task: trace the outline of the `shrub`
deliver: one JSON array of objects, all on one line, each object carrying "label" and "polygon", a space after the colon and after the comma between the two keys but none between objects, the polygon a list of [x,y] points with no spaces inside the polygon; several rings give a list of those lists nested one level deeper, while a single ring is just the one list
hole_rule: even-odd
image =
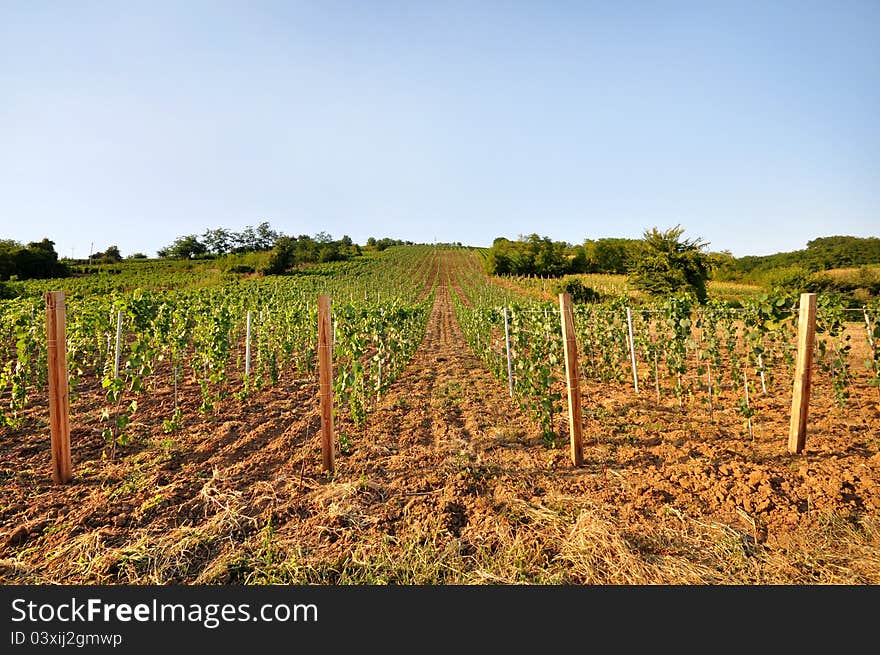
[{"label": "shrub", "polygon": [[24,285],[14,280],[11,280],[7,282],[0,281],[0,299],[13,299],[19,297],[24,296],[25,292]]},{"label": "shrub", "polygon": [[682,239],[683,230],[679,225],[664,231],[654,228],[644,232],[642,256],[630,268],[630,280],[633,286],[654,296],[670,296],[680,292],[687,292],[693,294],[701,304],[707,300],[706,284],[712,265],[712,261],[707,253],[701,251],[706,245],[701,239]]},{"label": "shrub", "polygon": [[552,287],[555,294],[566,293],[570,294],[573,303],[588,303],[601,301],[601,294],[592,288],[587,286],[578,278],[568,278],[556,282]]},{"label": "shrub", "polygon": [[811,286],[811,274],[807,269],[797,266],[791,266],[770,271],[763,275],[763,284],[771,289],[789,292],[799,293],[809,291]]}]

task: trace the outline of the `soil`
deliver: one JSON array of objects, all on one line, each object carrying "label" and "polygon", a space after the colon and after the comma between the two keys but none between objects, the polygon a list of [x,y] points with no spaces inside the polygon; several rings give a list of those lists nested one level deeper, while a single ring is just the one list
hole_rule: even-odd
[{"label": "soil", "polygon": [[[790,397],[781,394],[753,399],[758,408],[752,437],[733,407],[716,407],[711,420],[705,407],[668,398],[658,404],[651,389],[637,397],[630,386],[583,383],[584,466],[570,465],[565,418],[560,416],[558,444],[548,448],[538,426],[469,350],[452,310],[445,258],[439,257],[434,305],[423,341],[404,372],[369,413],[365,426],[338,420],[341,447],[333,475],[321,470],[317,379],[289,378],[244,400],[227,399],[216,417],[188,420],[177,434],[164,434],[160,423],[173,409],[172,390],[160,387],[143,398],[137,414],[140,438],[108,458],[101,434],[101,392],[84,388],[72,405],[73,480],[64,486],[51,483],[46,415],[34,414],[22,430],[5,429],[0,436],[0,580],[4,583],[164,584],[297,582],[336,583],[673,583],[698,584],[815,582],[880,583],[877,518],[880,514],[880,408],[875,389],[858,390],[845,411],[821,387],[814,392],[806,451],[797,455],[786,452]],[[186,382],[181,389],[188,417],[196,415],[198,389]]]}]

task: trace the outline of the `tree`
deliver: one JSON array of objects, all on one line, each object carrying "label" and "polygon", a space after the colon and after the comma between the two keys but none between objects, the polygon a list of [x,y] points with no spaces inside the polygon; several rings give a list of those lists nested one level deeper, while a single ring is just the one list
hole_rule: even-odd
[{"label": "tree", "polygon": [[207,248],[205,244],[200,241],[196,235],[189,235],[179,237],[169,246],[158,251],[158,256],[163,258],[186,259],[191,259],[207,253]]},{"label": "tree", "polygon": [[737,270],[736,259],[729,250],[724,250],[719,252],[710,252],[709,257],[711,261],[712,279],[731,281],[740,281],[742,277],[742,273]]},{"label": "tree", "polygon": [[708,244],[699,239],[682,239],[683,229],[678,225],[662,232],[655,227],[644,232],[642,256],[630,268],[630,280],[635,287],[645,291],[652,295],[669,295],[684,291],[692,293],[701,304],[707,300],[706,284],[711,268],[711,257],[703,250]]},{"label": "tree", "polygon": [[343,235],[339,242],[339,249],[342,256],[347,258],[348,257],[361,255],[361,249],[359,245],[353,242],[350,236],[346,235]]},{"label": "tree", "polygon": [[575,253],[569,245],[563,242],[553,241],[548,237],[533,233],[527,236],[521,235],[516,242],[502,237],[495,238],[483,266],[487,273],[498,275],[538,275],[559,276],[571,270],[570,261]]},{"label": "tree", "polygon": [[499,237],[494,239],[492,247],[489,249],[487,257],[484,263],[487,274],[501,275],[508,275],[520,270],[519,256],[515,244],[511,241],[503,237]]},{"label": "tree", "polygon": [[104,263],[117,263],[122,261],[122,256],[117,245],[111,245],[103,252],[98,252],[93,254],[92,257],[93,262]]},{"label": "tree", "polygon": [[560,242],[554,242],[548,237],[539,237],[534,234],[530,236],[530,245],[534,245],[534,274],[554,276],[560,276],[565,273],[567,267],[568,261],[566,257],[566,250],[567,244]]},{"label": "tree", "polygon": [[13,275],[17,275],[13,259],[15,252],[21,248],[21,244],[16,241],[9,239],[0,239],[0,280],[6,280]]},{"label": "tree", "polygon": [[568,263],[568,272],[575,274],[589,272],[589,265],[586,250],[583,245],[576,245],[571,250],[571,256]]},{"label": "tree", "polygon": [[344,255],[340,251],[339,241],[329,241],[331,242],[321,243],[318,248],[318,262],[325,262],[338,261],[344,259]]},{"label": "tree", "polygon": [[21,280],[37,278],[65,277],[69,274],[69,270],[63,262],[59,262],[57,253],[54,248],[54,241],[45,238],[38,242],[31,242],[26,247],[13,240],[0,240],[0,280],[6,280],[14,276]]},{"label": "tree", "polygon": [[297,240],[291,237],[285,236],[281,236],[276,241],[267,263],[262,271],[265,274],[277,275],[283,273],[293,266],[296,260],[295,254],[296,250]]},{"label": "tree", "polygon": [[233,234],[233,252],[239,253],[248,252],[253,252],[258,250],[257,244],[258,244],[257,234],[252,226],[246,226],[242,232]]},{"label": "tree", "polygon": [[596,240],[585,240],[584,249],[587,261],[587,272],[618,274],[623,274],[627,273],[632,264],[638,259],[642,241],[638,239],[620,238],[613,237]]},{"label": "tree", "polygon": [[232,248],[234,240],[234,235],[228,230],[224,228],[220,228],[213,230],[206,230],[202,237],[203,242],[210,253],[219,256],[229,253]]},{"label": "tree", "polygon": [[281,234],[274,230],[272,230],[269,223],[264,221],[257,225],[255,236],[256,241],[255,245],[257,250],[262,251],[267,251],[272,249],[276,241],[281,235]]}]

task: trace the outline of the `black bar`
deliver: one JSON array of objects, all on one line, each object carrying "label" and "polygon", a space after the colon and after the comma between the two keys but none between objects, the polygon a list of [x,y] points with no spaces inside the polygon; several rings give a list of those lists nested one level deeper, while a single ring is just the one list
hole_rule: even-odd
[{"label": "black bar", "polygon": [[258,655],[268,643],[278,645],[280,653],[300,652],[305,645],[324,646],[321,655],[347,648],[374,646],[393,651],[408,644],[410,651],[425,651],[427,646],[441,646],[451,655],[472,651],[479,645],[496,649],[501,646],[546,648],[576,645],[583,648],[604,643],[618,646],[680,644],[696,639],[758,645],[763,649],[774,643],[791,648],[800,638],[813,647],[824,633],[832,635],[836,648],[869,636],[880,605],[880,587],[817,587],[507,586],[252,586],[46,586],[0,585],[1,653],[99,650],[168,654],[194,646],[200,654],[236,652]]}]

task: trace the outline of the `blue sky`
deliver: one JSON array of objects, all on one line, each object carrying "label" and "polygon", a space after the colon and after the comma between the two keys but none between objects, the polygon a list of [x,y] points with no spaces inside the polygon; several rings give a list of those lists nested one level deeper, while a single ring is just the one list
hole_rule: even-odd
[{"label": "blue sky", "polygon": [[48,2],[0,1],[0,236],[25,242],[50,237],[61,255],[82,257],[116,243],[125,255],[138,251],[152,255],[176,237],[218,227],[239,230],[264,220],[286,234],[347,234],[361,244],[370,236],[487,245],[496,237],[536,233],[572,243],[605,236],[640,237],[646,228],[682,225],[686,234],[737,256],[800,249],[812,238],[840,234],[880,237],[880,2],[836,2],[516,2]]}]

